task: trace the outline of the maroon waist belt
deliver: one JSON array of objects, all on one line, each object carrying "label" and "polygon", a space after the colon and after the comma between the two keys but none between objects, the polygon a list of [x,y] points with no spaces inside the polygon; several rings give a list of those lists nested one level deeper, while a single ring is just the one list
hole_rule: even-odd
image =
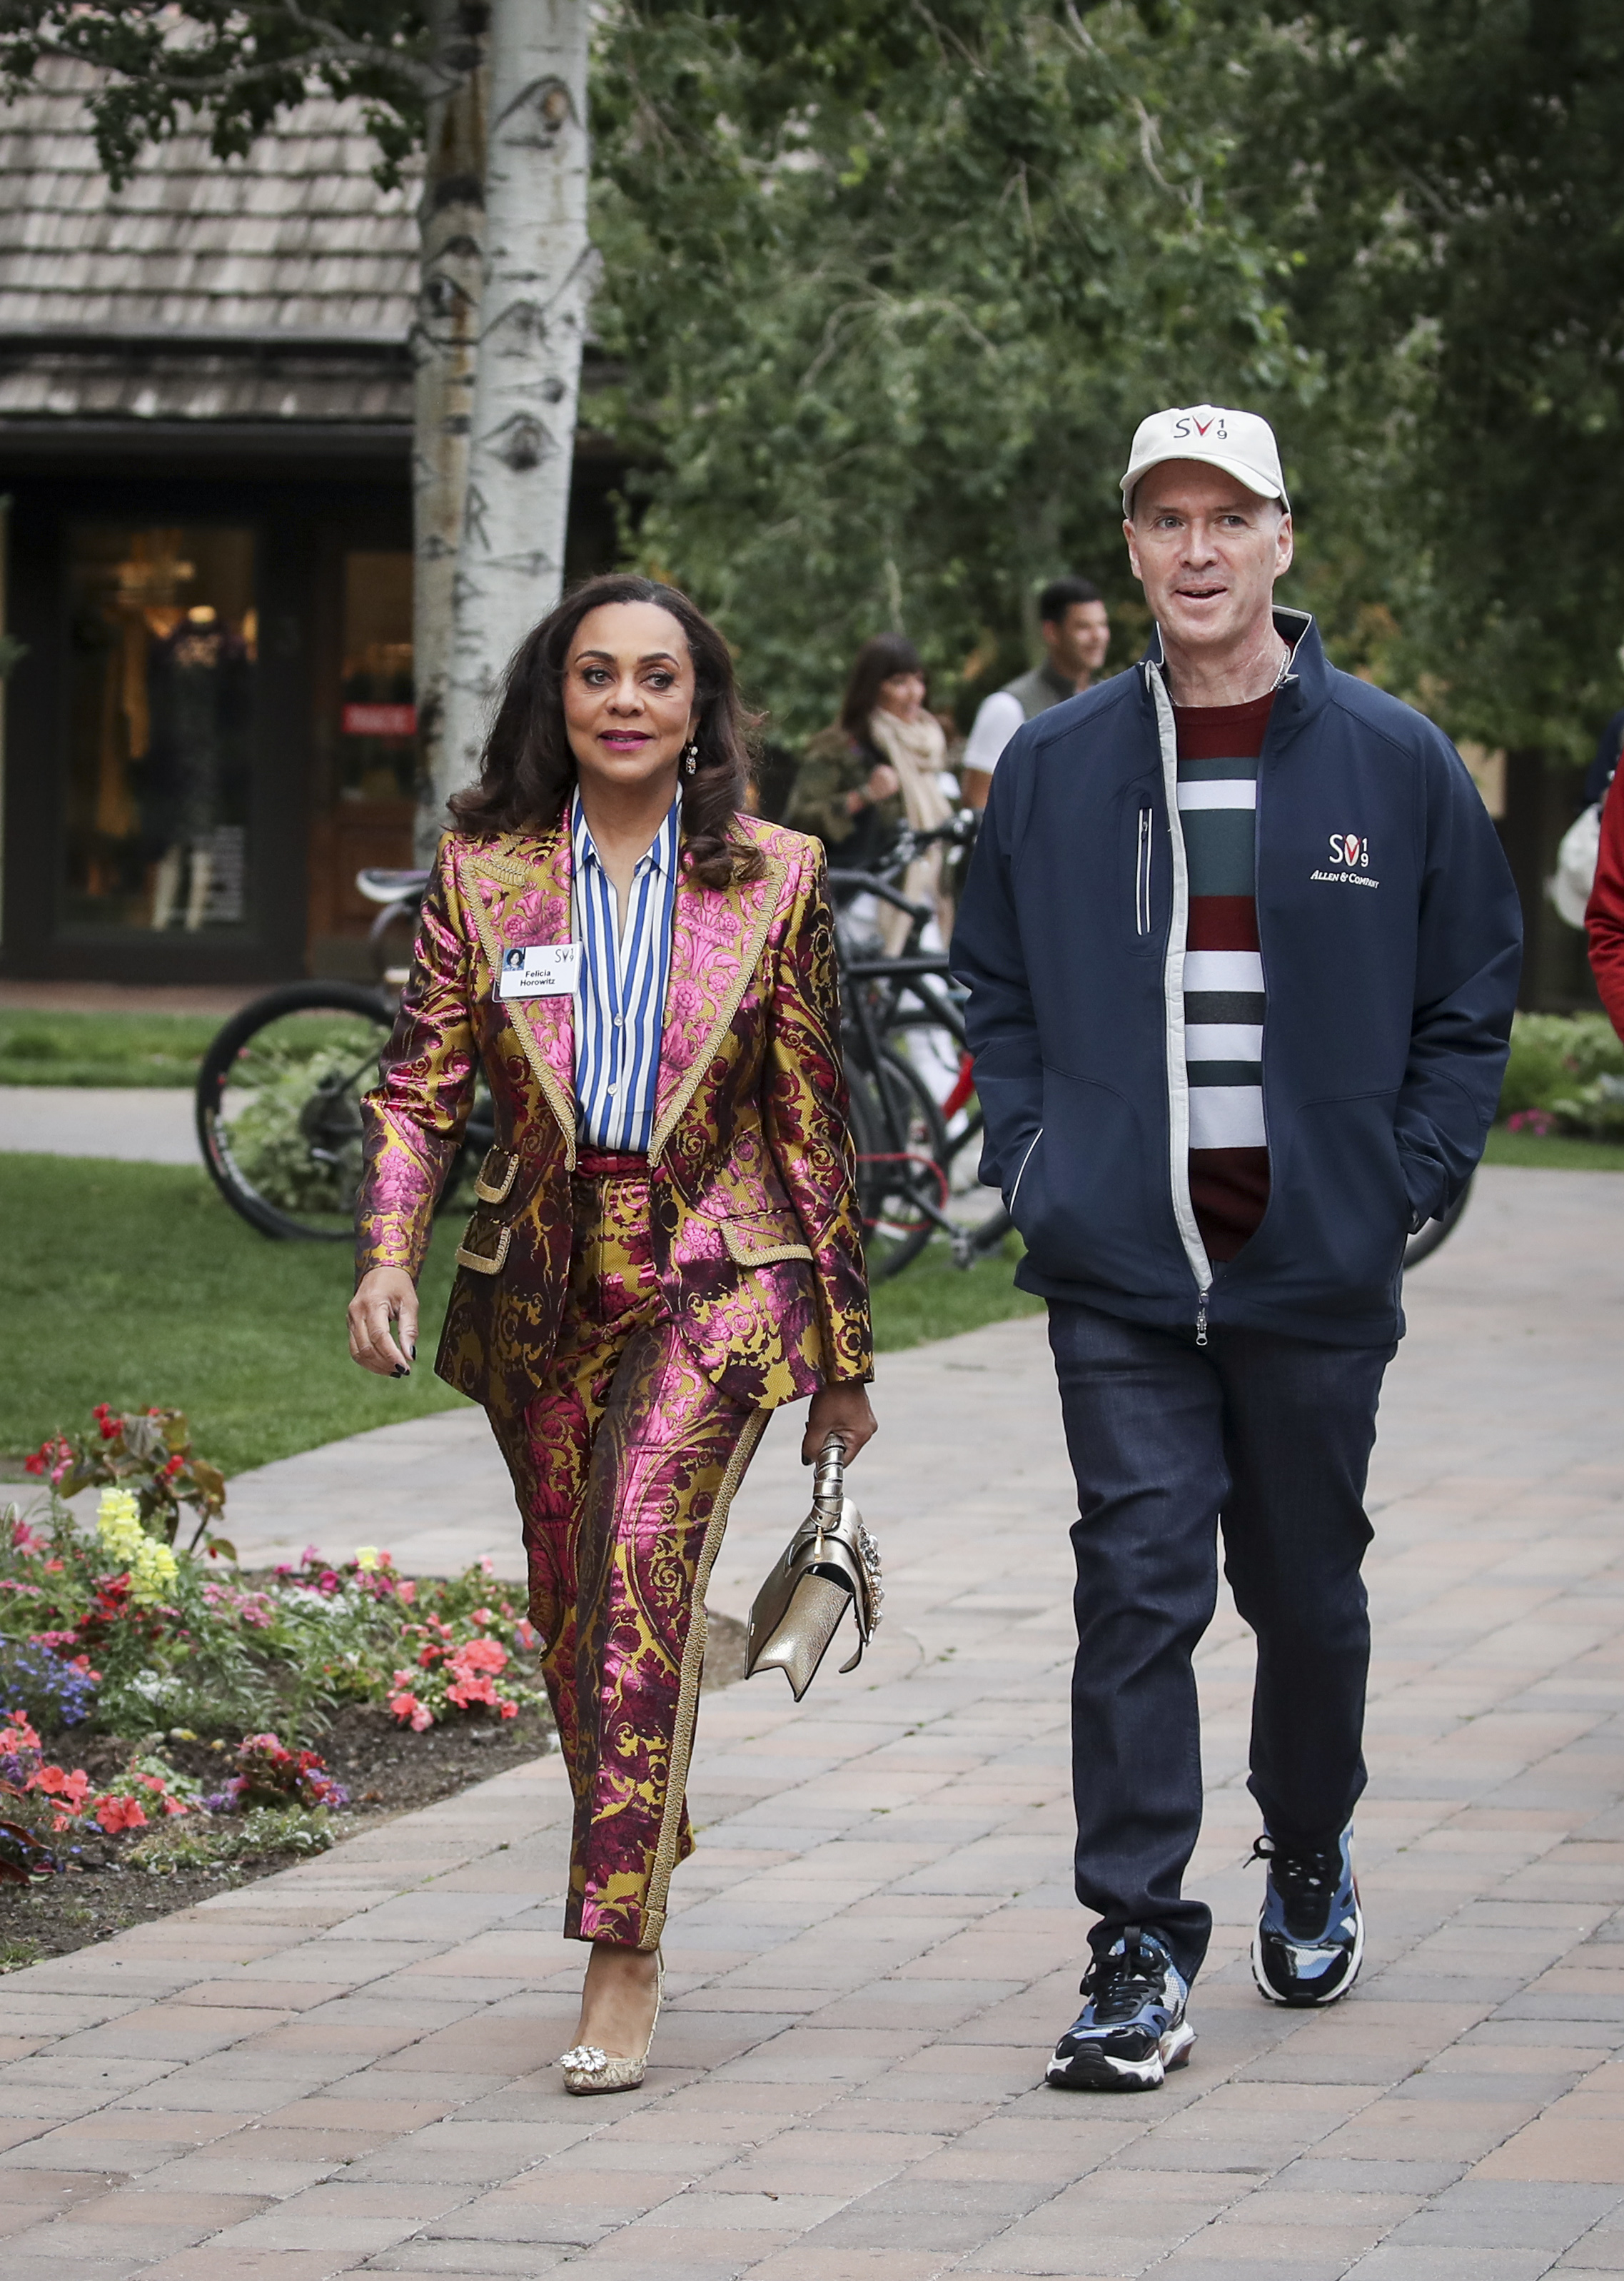
[{"label": "maroon waist belt", "polygon": [[648,1174],[649,1159],[644,1153],[584,1150],[578,1154],[575,1170],[576,1178],[597,1180],[613,1180]]}]

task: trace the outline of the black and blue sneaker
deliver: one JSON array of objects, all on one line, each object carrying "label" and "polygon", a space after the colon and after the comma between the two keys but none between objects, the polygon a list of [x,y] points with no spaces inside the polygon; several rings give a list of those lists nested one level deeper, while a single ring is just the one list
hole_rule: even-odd
[{"label": "black and blue sneaker", "polygon": [[1254,1844],[1253,1856],[1268,1865],[1264,1899],[1251,1951],[1252,1974],[1259,1991],[1268,2000],[1290,2007],[1324,2006],[1338,1999],[1350,1990],[1361,1968],[1364,1944],[1364,1924],[1352,1865],[1351,1824],[1334,1844],[1324,1850],[1288,1846],[1265,1835]]},{"label": "black and blue sneaker", "polygon": [[1086,2000],[1079,2017],[1060,2039],[1047,2069],[1046,2080],[1056,2087],[1112,2092],[1140,2092],[1161,2085],[1167,2071],[1185,2065],[1196,2036],[1184,2018],[1188,1991],[1165,1946],[1156,1933],[1128,1926],[1106,1954],[1095,1958],[1079,1987]]}]

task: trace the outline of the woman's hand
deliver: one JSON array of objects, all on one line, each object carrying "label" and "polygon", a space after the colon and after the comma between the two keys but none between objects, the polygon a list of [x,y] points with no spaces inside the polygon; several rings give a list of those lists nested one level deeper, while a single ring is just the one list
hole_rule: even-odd
[{"label": "woman's hand", "polygon": [[815,1465],[829,1435],[837,1434],[844,1441],[846,1462],[852,1461],[878,1429],[865,1383],[849,1382],[821,1387],[811,1399],[801,1452],[803,1464]]},{"label": "woman's hand", "polygon": [[[419,1309],[414,1280],[402,1268],[379,1267],[366,1273],[347,1309],[351,1356],[360,1366],[379,1375],[409,1376],[417,1339]],[[391,1318],[398,1326],[391,1335]]]},{"label": "woman's hand", "polygon": [[882,762],[876,765],[862,785],[855,787],[846,795],[846,804],[848,814],[855,818],[867,808],[877,805],[897,793],[900,788],[900,779],[895,769],[888,763]]}]

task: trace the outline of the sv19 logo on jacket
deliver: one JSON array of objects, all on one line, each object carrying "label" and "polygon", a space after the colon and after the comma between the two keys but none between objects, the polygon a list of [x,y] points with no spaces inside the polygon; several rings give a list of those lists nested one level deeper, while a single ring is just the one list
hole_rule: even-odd
[{"label": "sv19 logo on jacket", "polygon": [[1328,834],[1328,845],[1333,864],[1342,868],[1316,870],[1311,874],[1312,881],[1376,887],[1380,881],[1369,876],[1370,846],[1368,837],[1354,832]]}]

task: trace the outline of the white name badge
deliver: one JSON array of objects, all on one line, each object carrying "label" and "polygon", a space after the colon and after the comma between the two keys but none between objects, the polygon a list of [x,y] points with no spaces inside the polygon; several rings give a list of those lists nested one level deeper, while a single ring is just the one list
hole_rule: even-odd
[{"label": "white name badge", "polygon": [[576,986],[580,946],[576,941],[511,948],[505,952],[498,978],[497,995],[503,1000],[573,996]]}]

